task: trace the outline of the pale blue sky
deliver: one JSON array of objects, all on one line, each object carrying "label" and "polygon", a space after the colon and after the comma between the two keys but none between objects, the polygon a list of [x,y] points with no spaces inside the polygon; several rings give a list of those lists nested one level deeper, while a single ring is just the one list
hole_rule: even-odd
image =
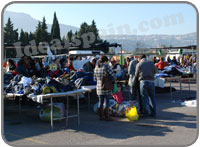
[{"label": "pale blue sky", "polygon": [[[42,20],[42,17],[45,16],[47,23],[51,24],[53,20],[53,14],[55,10],[56,12],[59,23],[79,27],[82,22],[86,22],[90,24],[93,19],[96,21],[97,26],[101,33],[102,28],[107,35],[114,34],[120,34],[117,28],[122,25],[128,26],[128,30],[131,29],[127,33],[140,35],[141,34],[145,35],[152,34],[183,34],[187,33],[196,32],[196,11],[191,5],[187,4],[138,4],[134,3],[128,4],[85,4],[69,4],[65,3],[59,4],[40,4],[42,3],[34,4],[19,4],[13,4],[8,6],[5,10],[10,11],[17,12],[21,12],[29,14],[35,19]],[[180,22],[169,24],[171,25],[165,25],[166,21],[165,17],[172,15],[178,15],[177,20],[180,20]],[[127,32],[124,31],[122,34]],[[158,21],[160,24],[159,26]]]}]

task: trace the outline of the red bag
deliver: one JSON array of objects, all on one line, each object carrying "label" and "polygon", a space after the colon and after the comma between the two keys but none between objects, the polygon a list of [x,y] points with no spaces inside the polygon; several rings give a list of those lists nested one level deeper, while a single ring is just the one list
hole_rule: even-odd
[{"label": "red bag", "polygon": [[112,96],[117,103],[119,104],[123,102],[123,98],[121,90],[120,92],[118,92],[114,94],[112,94]]}]

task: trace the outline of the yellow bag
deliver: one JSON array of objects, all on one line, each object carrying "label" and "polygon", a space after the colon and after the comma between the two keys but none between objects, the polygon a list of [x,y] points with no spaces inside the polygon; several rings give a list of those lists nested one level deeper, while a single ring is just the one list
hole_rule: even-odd
[{"label": "yellow bag", "polygon": [[51,86],[51,87],[46,86],[43,88],[43,92],[41,93],[45,94],[52,93],[57,93],[58,92],[55,87]]},{"label": "yellow bag", "polygon": [[126,109],[125,116],[131,121],[135,121],[139,119],[139,114],[138,116],[137,110],[135,106],[134,106],[130,108],[128,108]]}]

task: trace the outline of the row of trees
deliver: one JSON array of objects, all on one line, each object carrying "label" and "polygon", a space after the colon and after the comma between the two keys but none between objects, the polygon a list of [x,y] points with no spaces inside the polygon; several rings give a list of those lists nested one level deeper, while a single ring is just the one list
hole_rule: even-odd
[{"label": "row of trees", "polygon": [[[63,44],[67,42],[73,44],[73,40],[76,39],[80,40],[80,45],[79,43],[77,47],[80,47],[78,48],[82,49],[84,40],[83,41],[82,35],[92,32],[95,40],[89,45],[93,46],[95,44],[108,44],[108,42],[102,40],[99,36],[99,32],[97,28],[96,24],[94,20],[92,21],[91,25],[89,25],[85,22],[81,24],[80,29],[80,30],[73,33],[71,29],[66,35],[61,38],[60,33],[60,29],[58,20],[56,16],[56,13],[54,13],[53,23],[52,26],[50,34],[47,30],[47,26],[46,21],[44,16],[42,22],[39,21],[38,24],[34,33],[30,32],[31,33],[25,32],[22,28],[19,35],[18,33],[18,29],[14,29],[13,23],[12,23],[10,18],[9,18],[7,23],[4,28],[4,43],[8,44],[9,45],[13,45],[13,43],[20,41],[21,43],[21,45],[28,45],[30,41],[35,40],[37,45],[38,44],[41,42],[46,42],[50,43],[52,39],[59,39],[61,42]],[[102,50],[104,50],[104,52],[108,52],[108,48]],[[102,48],[100,49],[101,51],[102,49]]]},{"label": "row of trees", "polygon": [[14,31],[14,26],[9,17],[7,22],[4,28],[4,43],[9,44],[7,45],[11,45],[14,43],[18,41],[20,41],[22,45],[28,45],[29,43],[29,41],[35,40],[37,45],[40,42],[49,42],[54,39],[59,39],[60,41],[60,29],[58,21],[56,15],[56,13],[54,13],[53,24],[52,23],[51,33],[48,33],[47,30],[47,26],[46,21],[44,16],[42,22],[39,21],[35,31],[34,33],[30,32],[31,33],[25,32],[22,28],[19,35],[18,33],[18,29],[15,29]]}]

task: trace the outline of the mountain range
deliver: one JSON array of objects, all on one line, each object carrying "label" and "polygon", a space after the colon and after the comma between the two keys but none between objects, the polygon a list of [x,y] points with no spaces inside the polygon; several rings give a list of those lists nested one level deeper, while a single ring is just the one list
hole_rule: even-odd
[{"label": "mountain range", "polygon": [[117,35],[101,36],[101,38],[106,40],[110,42],[111,43],[121,43],[123,48],[126,50],[130,51],[136,48],[155,48],[163,46],[169,47],[170,46],[181,46],[196,45],[197,35],[196,33],[188,33],[190,34],[176,35],[154,35]]},{"label": "mountain range", "polygon": [[[124,50],[131,51],[136,48],[149,48],[165,46],[179,46],[196,45],[197,41],[197,35],[195,32],[193,33],[178,35],[171,35],[159,34],[153,35],[155,34],[149,35],[114,35],[100,36],[101,38],[106,40],[111,43],[121,43]],[[11,20],[14,24],[14,28],[18,28],[19,32],[22,29],[27,32],[35,32],[37,24],[38,24],[38,20],[37,20],[28,14],[24,13],[19,13],[15,12],[5,11],[4,14],[4,19],[3,24],[5,25],[6,24],[9,17],[11,18]],[[74,32],[80,28],[64,24],[60,24],[60,29],[61,37],[67,34],[67,32],[71,30]],[[52,24],[47,24],[48,28],[48,32],[50,32]]]}]

